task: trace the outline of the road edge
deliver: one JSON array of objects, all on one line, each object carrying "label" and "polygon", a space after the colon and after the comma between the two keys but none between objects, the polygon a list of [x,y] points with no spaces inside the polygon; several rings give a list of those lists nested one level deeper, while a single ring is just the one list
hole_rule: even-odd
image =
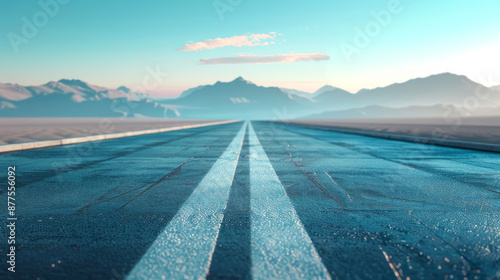
[{"label": "road edge", "polygon": [[274,123],[314,129],[324,130],[357,135],[400,141],[409,142],[420,144],[441,146],[488,152],[500,153],[500,145],[485,143],[462,141],[458,140],[440,139],[432,139],[434,138],[398,134],[384,133],[359,129],[342,128],[333,126],[308,124],[280,121],[275,121]]},{"label": "road edge", "polygon": [[35,149],[45,148],[66,145],[74,144],[97,141],[136,136],[141,135],[159,133],[194,128],[226,124],[240,121],[238,120],[232,120],[230,121],[223,121],[188,125],[168,127],[164,128],[122,132],[109,134],[105,134],[68,138],[52,140],[47,140],[12,144],[0,145],[0,154],[4,153]]}]

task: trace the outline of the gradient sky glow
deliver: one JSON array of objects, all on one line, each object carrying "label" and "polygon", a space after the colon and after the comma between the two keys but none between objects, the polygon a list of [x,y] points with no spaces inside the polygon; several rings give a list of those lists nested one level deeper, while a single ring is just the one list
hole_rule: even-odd
[{"label": "gradient sky glow", "polygon": [[[44,11],[37,1],[1,1],[0,6],[0,82],[18,83],[24,85],[37,85],[63,78],[77,78],[93,84],[110,87],[127,86],[133,88],[142,86],[149,69],[157,68],[169,75],[150,88],[149,92],[154,95],[175,96],[185,89],[202,84],[211,84],[219,80],[228,81],[241,76],[259,85],[284,87],[312,91],[328,83],[354,92],[362,88],[370,88],[443,72],[462,74],[488,86],[500,84],[500,63],[498,31],[500,27],[500,0],[470,1],[426,1],[422,0],[350,1],[240,0],[129,1],[65,0],[45,25],[39,27],[33,37],[20,44],[17,53],[11,43],[12,33],[22,37],[23,16],[33,23],[33,16]],[[361,44],[354,43],[359,29],[366,33],[367,28],[371,35]],[[348,58],[345,54],[346,45],[355,47],[357,51]],[[385,14],[383,22],[377,23],[375,14]],[[40,0],[48,3],[57,0]]]}]

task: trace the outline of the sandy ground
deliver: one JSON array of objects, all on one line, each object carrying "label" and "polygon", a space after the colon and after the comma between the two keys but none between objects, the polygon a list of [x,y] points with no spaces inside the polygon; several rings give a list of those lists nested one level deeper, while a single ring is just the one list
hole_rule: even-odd
[{"label": "sandy ground", "polygon": [[[131,131],[160,128],[190,124],[212,122],[207,120],[157,119],[134,119],[82,118],[0,118],[0,144],[8,144],[57,139]],[[312,124],[355,129],[368,130],[396,134],[410,135],[433,138],[438,137],[455,140],[500,144],[500,117],[494,118],[464,118],[459,120],[425,119],[353,119],[331,120],[295,120],[290,122]]]},{"label": "sandy ground", "polygon": [[202,123],[213,122],[213,120],[194,120],[172,119],[129,119],[91,118],[0,118],[0,145],[4,144],[8,144],[29,142],[47,140],[61,139],[75,137],[95,135],[115,133],[129,131],[134,131],[185,125],[188,124],[198,124]]},{"label": "sandy ground", "polygon": [[474,142],[496,144],[500,144],[500,117],[488,118],[466,118],[459,120],[447,121],[440,119],[357,119],[335,120],[295,120],[290,122],[294,123],[322,125],[343,128],[365,130],[395,134],[410,135],[438,139],[447,139]]}]

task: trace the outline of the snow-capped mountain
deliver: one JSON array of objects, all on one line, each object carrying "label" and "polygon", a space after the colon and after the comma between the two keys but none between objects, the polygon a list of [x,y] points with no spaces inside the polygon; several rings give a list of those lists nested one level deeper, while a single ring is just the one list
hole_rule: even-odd
[{"label": "snow-capped mountain", "polygon": [[219,81],[211,85],[203,85],[185,91],[178,98],[156,99],[142,93],[136,93],[123,86],[116,89],[110,89],[89,84],[79,80],[61,80],[38,86],[23,86],[11,84],[0,84],[0,117],[136,117],[140,116],[151,117],[170,117],[216,119],[285,119],[309,116],[325,112],[324,117],[350,116],[354,117],[373,116],[398,116],[409,115],[423,117],[436,114],[450,108],[466,108],[470,111],[480,111],[496,112],[500,104],[500,91],[480,85],[463,76],[445,73],[422,78],[413,79],[406,82],[373,89],[364,89],[354,94],[333,86],[324,86],[313,94],[290,89],[259,86],[240,77],[228,82]]},{"label": "snow-capped mountain", "polygon": [[307,114],[313,110],[314,105],[313,101],[303,97],[289,93],[277,87],[264,87],[258,86],[238,76],[235,80],[228,82],[217,82],[212,85],[204,86],[187,94],[182,95],[176,99],[163,100],[162,102],[178,106],[182,116],[185,115],[195,118],[204,118],[263,119],[273,119]]},{"label": "snow-capped mountain", "polygon": [[73,80],[63,79],[58,81],[52,81],[40,86],[30,86],[24,87],[19,85],[7,84],[0,84],[0,117],[133,117],[140,116],[163,117],[167,114],[170,115],[175,114],[175,109],[168,113],[167,106],[156,102],[146,94],[142,93],[136,93],[125,87],[120,87],[117,89],[110,89],[89,84],[79,80]]},{"label": "snow-capped mountain", "polygon": [[0,100],[5,101],[5,100],[12,101],[17,101],[26,99],[32,97],[33,95],[31,92],[24,87],[16,84],[11,84],[9,83],[5,84],[1,84],[0,82]]}]

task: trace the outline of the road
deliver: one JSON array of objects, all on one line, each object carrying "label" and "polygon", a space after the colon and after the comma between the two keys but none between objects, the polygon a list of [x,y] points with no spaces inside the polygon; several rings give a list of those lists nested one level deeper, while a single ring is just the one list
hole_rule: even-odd
[{"label": "road", "polygon": [[[500,279],[500,154],[415,144],[263,122],[239,122],[228,124],[4,154],[0,155],[4,171],[10,165],[16,165],[16,245],[16,273],[7,272],[7,265],[3,256],[0,279],[318,279]],[[0,255],[7,256],[7,241],[0,245]],[[7,201],[6,192],[1,190],[1,200]],[[4,230],[0,240],[8,240]]]}]

